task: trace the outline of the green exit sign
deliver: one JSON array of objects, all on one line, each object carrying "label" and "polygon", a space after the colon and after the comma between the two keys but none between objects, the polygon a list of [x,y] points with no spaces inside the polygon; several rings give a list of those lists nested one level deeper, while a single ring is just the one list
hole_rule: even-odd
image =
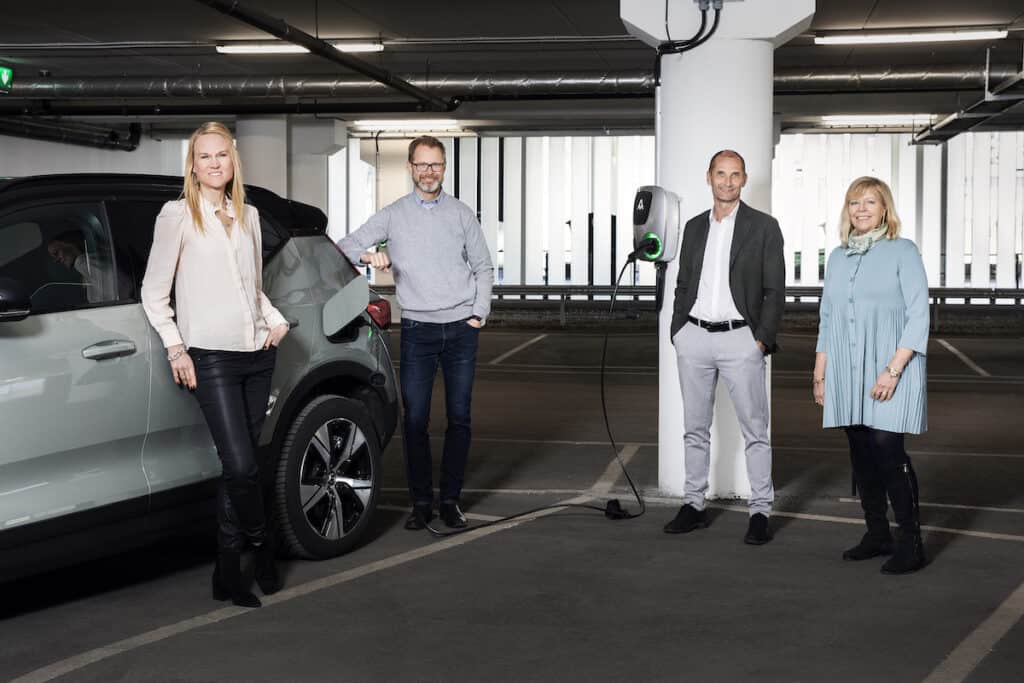
[{"label": "green exit sign", "polygon": [[13,84],[14,72],[12,68],[0,66],[0,92],[8,92]]}]

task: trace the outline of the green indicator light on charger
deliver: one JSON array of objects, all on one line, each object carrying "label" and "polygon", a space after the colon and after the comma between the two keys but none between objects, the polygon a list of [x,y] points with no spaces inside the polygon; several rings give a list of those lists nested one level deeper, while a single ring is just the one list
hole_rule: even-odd
[{"label": "green indicator light on charger", "polygon": [[655,240],[657,244],[656,251],[652,252],[647,250],[643,255],[649,260],[655,260],[663,254],[664,247],[661,238],[656,234],[652,232],[648,232],[643,236],[643,240],[651,239]]},{"label": "green indicator light on charger", "polygon": [[8,92],[12,88],[14,77],[14,72],[12,68],[0,66],[0,92]]}]

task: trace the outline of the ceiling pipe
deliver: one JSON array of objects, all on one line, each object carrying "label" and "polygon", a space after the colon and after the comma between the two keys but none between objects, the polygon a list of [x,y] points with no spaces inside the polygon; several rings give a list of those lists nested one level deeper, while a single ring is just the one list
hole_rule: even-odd
[{"label": "ceiling pipe", "polygon": [[422,107],[417,103],[388,102],[382,103],[305,102],[292,103],[266,102],[228,104],[204,102],[194,104],[178,103],[159,104],[149,103],[130,103],[118,104],[104,103],[52,102],[6,103],[0,98],[0,116],[128,116],[217,116],[295,114],[362,114],[385,113],[422,113]]},{"label": "ceiling pipe", "polygon": [[[57,100],[127,98],[159,99],[181,97],[218,99],[232,98],[333,97],[387,97],[390,92],[387,85],[355,76],[335,77],[314,74],[291,76],[195,76],[173,77],[152,76],[84,78],[51,78],[17,80],[7,98]],[[609,72],[489,74],[443,74],[431,76],[428,84],[434,92],[450,97],[507,99],[531,96],[636,96],[653,94],[653,76],[647,71]],[[931,91],[983,89],[985,84],[985,70],[969,67],[912,67],[869,69],[778,69],[774,78],[776,94],[783,94],[927,90]],[[994,79],[1008,78],[1015,72],[1010,69],[995,69],[990,76]],[[410,76],[407,81],[415,87],[428,85],[427,80]]]},{"label": "ceiling pipe", "polygon": [[[810,69],[792,67],[777,69],[774,76],[774,88],[776,93],[798,94],[808,93],[877,92],[910,91],[944,91],[981,89],[985,87],[986,73],[984,68],[959,65],[938,66],[862,67],[847,68],[837,67]],[[991,77],[1005,78],[1015,72],[1009,68],[996,68],[991,71]]]},{"label": "ceiling pipe", "polygon": [[137,123],[130,123],[127,136],[116,130],[104,130],[93,127],[77,126],[54,121],[49,121],[36,119],[0,118],[0,135],[4,135],[51,141],[103,149],[130,151],[137,149],[141,139],[141,125]]},{"label": "ceiling pipe", "polygon": [[282,20],[257,10],[243,6],[238,0],[195,0],[228,16],[231,16],[281,39],[306,48],[311,53],[369,77],[419,101],[427,109],[433,111],[453,111],[458,105],[458,100],[447,101],[400,78],[385,70],[342,52],[329,43],[304,32]]}]

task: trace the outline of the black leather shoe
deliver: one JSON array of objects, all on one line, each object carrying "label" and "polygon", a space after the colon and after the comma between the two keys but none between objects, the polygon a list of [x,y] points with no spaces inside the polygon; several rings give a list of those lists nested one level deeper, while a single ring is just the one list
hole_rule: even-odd
[{"label": "black leather shoe", "polygon": [[441,503],[439,512],[439,516],[446,525],[451,528],[465,528],[469,523],[456,502]]},{"label": "black leather shoe", "polygon": [[850,561],[860,561],[869,559],[880,556],[892,555],[893,550],[892,537],[882,538],[874,535],[868,531],[857,545],[846,550],[842,554],[843,560]]},{"label": "black leather shoe", "polygon": [[706,510],[698,510],[690,504],[683,504],[675,518],[668,523],[663,528],[664,532],[676,534],[687,533],[697,529],[706,528],[709,524]]},{"label": "black leather shoe", "polygon": [[882,565],[881,572],[887,574],[904,574],[914,572],[924,567],[927,563],[920,534],[921,533],[902,533],[898,539],[893,556]]},{"label": "black leather shoe", "polygon": [[428,504],[414,504],[404,525],[406,530],[423,530],[434,517],[432,505]]},{"label": "black leather shoe", "polygon": [[748,529],[744,538],[745,543],[753,545],[762,545],[770,541],[772,537],[768,527],[768,516],[762,513],[756,513],[750,517]]}]

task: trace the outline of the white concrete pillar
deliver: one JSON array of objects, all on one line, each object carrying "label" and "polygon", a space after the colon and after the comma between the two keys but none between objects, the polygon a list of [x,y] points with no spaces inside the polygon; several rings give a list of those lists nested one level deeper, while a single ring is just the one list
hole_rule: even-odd
[{"label": "white concrete pillar", "polygon": [[238,150],[241,157],[244,170],[244,178],[247,183],[266,188],[282,196],[287,196],[288,188],[288,117],[283,115],[265,116],[238,117],[235,130]]},{"label": "white concrete pillar", "polygon": [[[745,157],[749,179],[742,199],[760,210],[770,210],[773,139],[773,49],[809,26],[815,7],[814,0],[747,0],[725,3],[718,31],[707,43],[689,52],[663,57],[656,115],[658,183],[680,197],[683,221],[709,208],[713,200],[706,182],[707,163],[714,152],[724,148],[735,149]],[[659,487],[668,494],[682,494],[685,478],[683,450],[682,401],[679,388],[675,350],[668,336],[679,262],[673,261],[668,268],[664,302],[659,325]],[[742,440],[731,401],[720,381],[711,438],[712,466],[708,492],[710,497],[745,497],[749,495]],[[619,12],[628,31],[654,47],[665,40],[665,0],[621,0]],[[680,0],[670,3],[669,28],[674,39],[693,36],[701,19],[695,3]]]}]

